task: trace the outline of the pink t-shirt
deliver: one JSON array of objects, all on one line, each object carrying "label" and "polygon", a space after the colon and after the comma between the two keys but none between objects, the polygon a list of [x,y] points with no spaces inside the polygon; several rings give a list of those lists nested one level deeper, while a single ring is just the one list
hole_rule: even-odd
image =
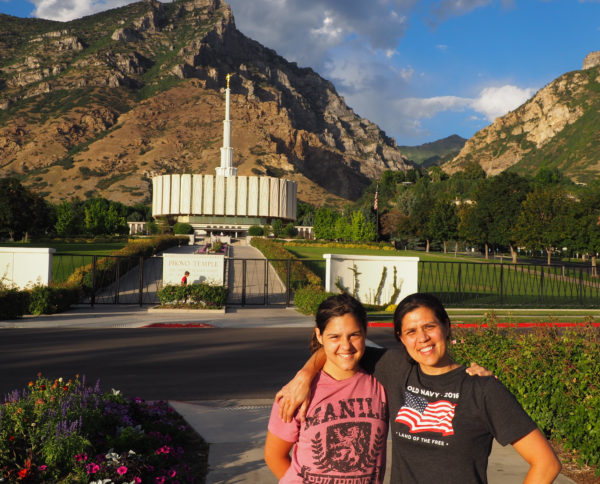
[{"label": "pink t-shirt", "polygon": [[292,462],[286,473],[279,482],[284,483],[342,482],[348,484],[382,483],[385,470],[385,456],[388,426],[387,402],[385,392],[381,384],[372,376],[361,371],[350,378],[343,380],[335,380],[323,371],[314,379],[312,387],[312,397],[306,416],[306,420],[303,425],[296,416],[290,424],[282,422],[278,415],[279,406],[276,402],[273,406],[268,427],[271,433],[284,440],[296,443],[292,451]]}]

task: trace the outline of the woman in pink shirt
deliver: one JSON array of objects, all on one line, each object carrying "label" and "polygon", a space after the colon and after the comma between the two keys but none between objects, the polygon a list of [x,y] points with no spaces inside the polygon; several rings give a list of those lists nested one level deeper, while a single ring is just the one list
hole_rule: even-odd
[{"label": "woman in pink shirt", "polygon": [[280,409],[277,402],[273,405],[265,447],[265,461],[280,483],[322,482],[325,477],[330,483],[343,479],[344,483],[383,483],[388,421],[386,394],[382,386],[373,376],[366,373],[359,367],[359,362],[365,351],[367,320],[365,309],[357,300],[346,294],[340,294],[329,298],[320,305],[316,315],[316,324],[311,345],[313,352],[323,347],[326,358],[324,366],[312,383],[310,400],[304,422],[296,415],[289,424],[279,419]]}]

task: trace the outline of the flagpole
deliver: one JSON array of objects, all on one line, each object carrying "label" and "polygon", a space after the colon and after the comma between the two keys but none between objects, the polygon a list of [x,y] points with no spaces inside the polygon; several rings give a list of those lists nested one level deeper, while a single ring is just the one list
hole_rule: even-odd
[{"label": "flagpole", "polygon": [[376,189],[375,199],[376,217],[376,240],[378,243],[379,239],[379,213],[378,194],[378,184],[377,182]]}]

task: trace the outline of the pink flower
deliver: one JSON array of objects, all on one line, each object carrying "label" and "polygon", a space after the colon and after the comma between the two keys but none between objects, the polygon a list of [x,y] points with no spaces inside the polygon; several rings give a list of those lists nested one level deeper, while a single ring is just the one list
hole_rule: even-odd
[{"label": "pink flower", "polygon": [[47,469],[47,465],[42,465],[37,468],[41,471],[43,471]]},{"label": "pink flower", "polygon": [[85,454],[77,454],[75,457],[75,461],[79,462],[80,461],[86,461],[87,459],[87,455]]},{"label": "pink flower", "polygon": [[135,484],[140,484],[142,483],[142,479],[140,478],[141,477],[135,476],[133,480]]},{"label": "pink flower", "polygon": [[155,483],[158,484],[164,484],[165,481],[165,477],[163,476],[157,476],[155,479]]},{"label": "pink flower", "polygon": [[168,473],[170,478],[172,478],[176,476],[176,471],[173,469],[168,472],[170,473]]},{"label": "pink flower", "polygon": [[98,465],[94,463],[92,463],[87,465],[87,473],[89,474],[93,474],[99,471],[99,469],[100,469]]},{"label": "pink flower", "polygon": [[123,466],[122,466],[117,469],[117,473],[120,475],[124,475],[127,471],[128,470],[127,467]]}]

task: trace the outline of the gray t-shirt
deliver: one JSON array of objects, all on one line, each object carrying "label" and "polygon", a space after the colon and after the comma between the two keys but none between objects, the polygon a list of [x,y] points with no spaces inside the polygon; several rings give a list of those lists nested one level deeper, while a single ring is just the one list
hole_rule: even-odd
[{"label": "gray t-shirt", "polygon": [[405,350],[375,350],[369,349],[360,364],[368,371],[373,371],[374,375],[383,385],[387,394],[390,419],[390,434],[392,438],[392,471],[391,480],[392,484],[429,482],[462,484],[487,482],[487,465],[493,439],[504,445],[512,443],[528,434],[537,427],[511,393],[495,377],[470,377],[463,366],[444,374],[432,376],[422,373],[418,365],[410,362]]}]

